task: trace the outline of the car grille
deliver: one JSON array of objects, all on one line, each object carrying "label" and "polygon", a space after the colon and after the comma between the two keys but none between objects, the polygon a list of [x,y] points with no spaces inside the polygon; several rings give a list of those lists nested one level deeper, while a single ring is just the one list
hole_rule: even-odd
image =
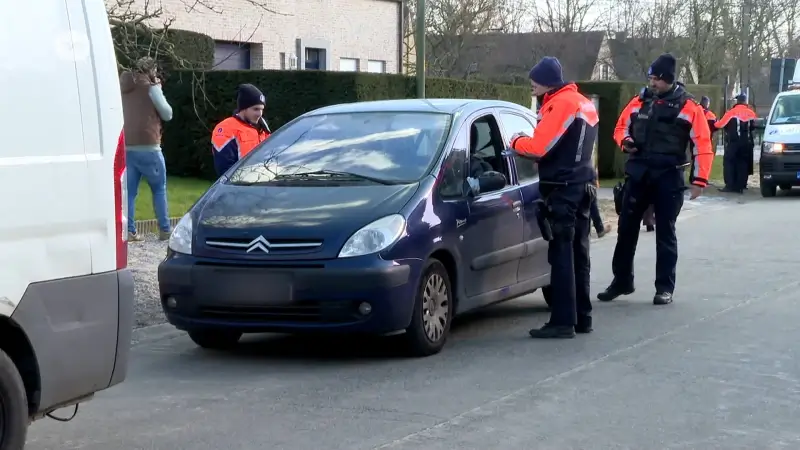
[{"label": "car grille", "polygon": [[788,162],[783,164],[784,171],[785,170],[800,171],[800,163],[788,163]]},{"label": "car grille", "polygon": [[786,143],[788,144],[784,144],[784,152],[800,152],[800,144],[796,143]]},{"label": "car grille", "polygon": [[319,240],[307,240],[267,239],[260,237],[254,239],[250,238],[210,238],[205,241],[206,246],[219,249],[251,254],[261,254],[265,253],[270,254],[276,253],[281,254],[313,251],[322,246],[323,241]]}]

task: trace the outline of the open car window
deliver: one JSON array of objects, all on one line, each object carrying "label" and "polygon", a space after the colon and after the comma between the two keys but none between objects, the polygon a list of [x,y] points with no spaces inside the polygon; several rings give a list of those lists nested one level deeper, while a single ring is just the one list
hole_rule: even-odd
[{"label": "open car window", "polygon": [[321,115],[304,117],[275,133],[237,165],[229,179],[232,184],[248,184],[269,182],[276,179],[313,174],[351,174],[357,177],[398,183],[417,181],[426,174],[439,154],[448,135],[452,119],[449,114],[408,112],[362,112]]}]

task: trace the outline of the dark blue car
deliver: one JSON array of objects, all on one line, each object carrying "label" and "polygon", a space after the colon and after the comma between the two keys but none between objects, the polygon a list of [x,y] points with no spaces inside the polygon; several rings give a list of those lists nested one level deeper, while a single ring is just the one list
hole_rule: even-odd
[{"label": "dark blue car", "polygon": [[170,238],[168,255],[157,270],[162,303],[168,321],[204,348],[232,347],[245,332],[335,332],[383,335],[399,334],[414,355],[436,354],[444,345],[454,315],[533,292],[549,284],[550,269],[546,246],[536,221],[534,203],[538,196],[538,177],[535,163],[506,151],[512,133],[533,134],[535,118],[529,109],[502,101],[446,99],[381,101],[338,105],[314,110],[288,123],[221,177],[180,221]]}]

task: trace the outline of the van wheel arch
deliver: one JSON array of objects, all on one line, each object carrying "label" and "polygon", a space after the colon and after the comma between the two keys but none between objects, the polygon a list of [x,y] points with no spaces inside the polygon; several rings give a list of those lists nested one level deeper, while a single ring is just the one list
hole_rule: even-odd
[{"label": "van wheel arch", "polygon": [[38,411],[39,403],[39,395],[41,387],[41,382],[39,368],[37,358],[28,338],[22,329],[11,319],[7,317],[0,317],[0,347],[14,363],[22,379],[25,388],[28,405],[28,415],[32,416]]}]

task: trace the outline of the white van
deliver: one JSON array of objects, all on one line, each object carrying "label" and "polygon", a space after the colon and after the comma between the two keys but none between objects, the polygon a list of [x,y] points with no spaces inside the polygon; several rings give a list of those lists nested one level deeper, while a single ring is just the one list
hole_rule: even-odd
[{"label": "white van", "polygon": [[0,354],[0,450],[23,448],[28,422],[42,417],[59,408],[76,405],[95,393],[125,380],[133,319],[133,279],[127,267],[125,164],[122,105],[114,51],[103,0],[28,0],[16,2],[0,29],[0,123],[5,124],[0,152]]},{"label": "white van", "polygon": [[773,103],[766,121],[759,164],[761,193],[763,197],[772,197],[776,195],[777,189],[788,190],[795,186],[800,186],[800,64],[795,69],[794,75],[789,84],[789,90],[779,93]]}]

